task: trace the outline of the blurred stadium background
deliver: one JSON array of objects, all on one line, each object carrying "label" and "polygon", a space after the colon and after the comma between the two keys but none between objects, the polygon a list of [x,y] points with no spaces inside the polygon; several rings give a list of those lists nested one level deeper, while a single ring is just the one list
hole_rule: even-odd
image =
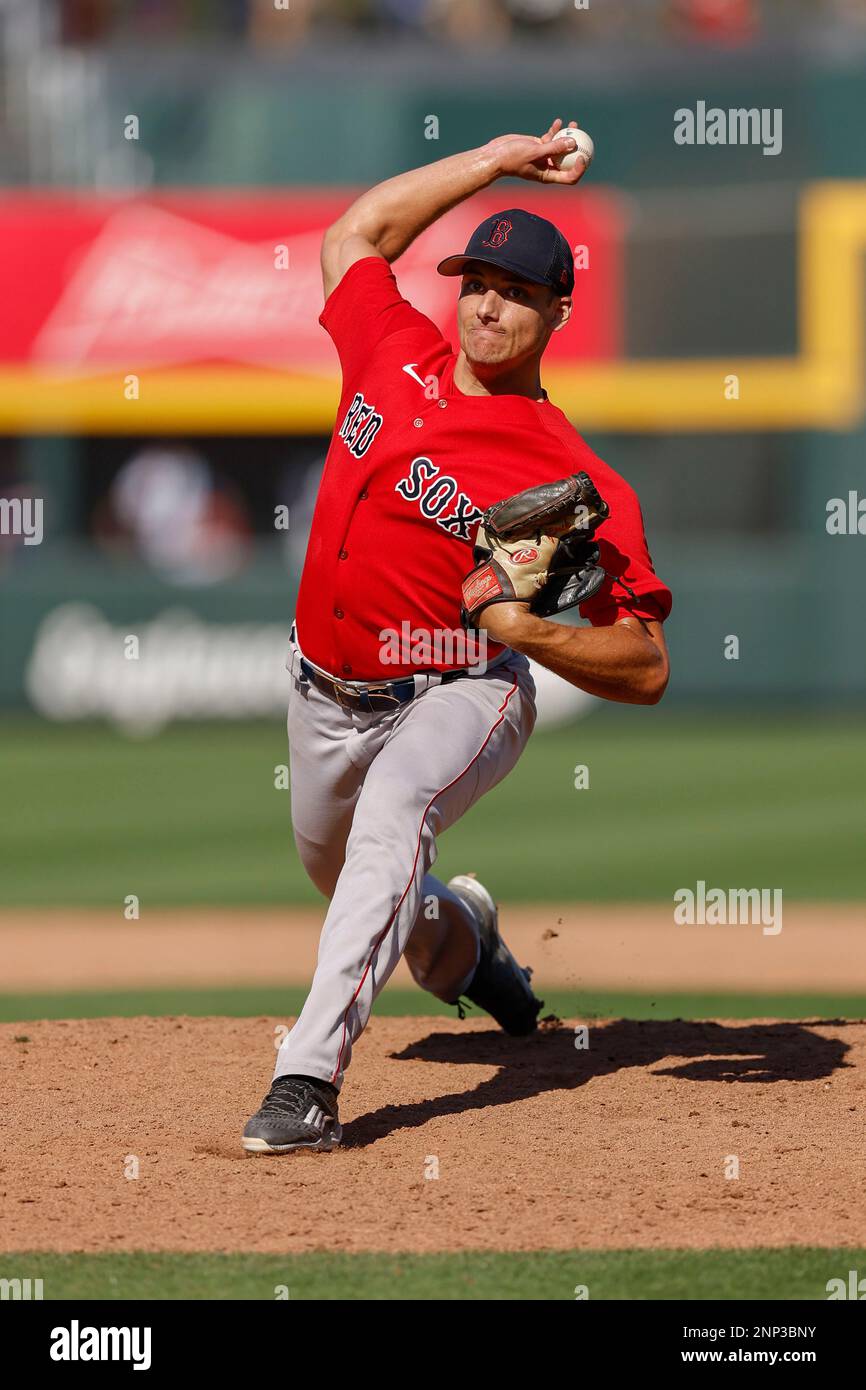
[{"label": "blurred stadium background", "polygon": [[[552,355],[546,385],[593,447],[639,489],[656,566],[673,588],[673,678],[663,705],[651,711],[549,701],[546,722],[518,773],[442,842],[446,870],[475,866],[510,901],[647,901],[666,913],[680,883],[781,885],[793,901],[862,900],[862,789],[866,763],[865,536],[827,534],[827,501],[864,487],[863,248],[866,243],[866,2],[847,0],[405,0],[101,0],[3,0],[0,168],[0,498],[44,499],[44,541],[0,535],[0,703],[5,792],[0,899],[8,908],[117,907],[132,892],[150,907],[315,903],[291,850],[287,796],[274,790],[274,768],[284,761],[285,644],[311,511],[337,398],[336,357],[316,320],[322,301],[316,261],[321,231],[364,185],[511,130],[541,132],[553,116],[577,117],[595,137],[596,163],[574,196],[509,184],[490,191],[491,208],[516,200],[545,209],[587,253],[571,336]],[[675,110],[707,106],[782,108],[783,148],[683,146],[673,140]],[[479,199],[427,233],[396,269],[405,293],[448,325],[451,287],[429,274],[440,244],[461,244],[481,213]],[[591,792],[573,789],[575,764],[590,765]],[[123,637],[140,636],[141,661],[124,661]],[[274,528],[278,507],[289,507],[289,530]]]}]

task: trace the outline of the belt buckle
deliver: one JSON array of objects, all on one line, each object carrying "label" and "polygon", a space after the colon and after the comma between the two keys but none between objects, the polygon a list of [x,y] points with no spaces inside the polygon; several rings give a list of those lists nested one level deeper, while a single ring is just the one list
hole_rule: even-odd
[{"label": "belt buckle", "polygon": [[399,699],[392,689],[394,682],[381,682],[365,685],[363,689],[354,693],[359,700],[367,699],[368,703],[365,712],[389,712],[392,708],[400,708],[400,703]]},{"label": "belt buckle", "polygon": [[333,693],[335,701],[340,707],[358,712],[365,712],[362,699],[367,698],[369,711],[375,711],[374,700],[388,701],[386,708],[393,706],[399,708],[400,704],[399,698],[388,687],[393,687],[394,682],[389,681],[365,684],[359,690],[329,675],[327,682]]},{"label": "belt buckle", "polygon": [[[397,696],[388,689],[392,682],[382,682],[375,685],[365,686],[363,690],[355,692],[357,699],[362,702],[365,697],[368,703],[366,709],[360,705],[362,712],[388,712],[392,707],[399,708],[400,702]],[[376,702],[384,702],[384,711],[382,703],[377,704]]]},{"label": "belt buckle", "polygon": [[[398,697],[392,691],[388,691],[383,688],[375,695],[370,695],[371,702],[375,698],[393,702],[394,707],[399,708],[401,703]],[[389,681],[388,685],[394,684]]]},{"label": "belt buckle", "polygon": [[358,708],[351,703],[350,697],[351,693],[344,684],[333,679],[331,683],[335,700],[342,708],[349,709]]}]

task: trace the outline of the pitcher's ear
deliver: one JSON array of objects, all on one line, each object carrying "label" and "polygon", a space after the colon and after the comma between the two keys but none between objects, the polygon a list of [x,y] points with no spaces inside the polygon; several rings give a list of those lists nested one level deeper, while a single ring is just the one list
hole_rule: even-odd
[{"label": "pitcher's ear", "polygon": [[571,296],[559,296],[559,317],[557,322],[554,327],[553,331],[557,332],[564,328],[569,321],[573,311],[573,300]]}]

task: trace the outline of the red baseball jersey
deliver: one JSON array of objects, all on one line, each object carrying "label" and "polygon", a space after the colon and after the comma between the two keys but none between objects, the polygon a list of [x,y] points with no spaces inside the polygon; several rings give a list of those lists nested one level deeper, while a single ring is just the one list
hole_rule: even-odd
[{"label": "red baseball jersey", "polygon": [[[609,625],[625,614],[664,621],[671,608],[671,592],[656,575],[647,548],[639,502],[633,489],[594,453],[553,403],[515,395],[467,396],[454,386],[455,353],[434,323],[403,299],[387,261],[373,256],[353,264],[329,297],[319,319],[336,345],[342,368],[342,396],[316,505],[298,599],[296,633],[303,653],[318,666],[344,680],[379,680],[472,663],[454,658],[436,634],[460,633],[461,582],[473,565],[472,544],[484,508],[529,486],[585,470],[611,509],[597,533],[602,564],[613,577],[579,611],[595,625]],[[393,634],[432,634],[428,660],[421,662],[403,646],[394,646]],[[490,642],[488,660],[503,649]],[[616,582],[620,576],[636,597]]]}]

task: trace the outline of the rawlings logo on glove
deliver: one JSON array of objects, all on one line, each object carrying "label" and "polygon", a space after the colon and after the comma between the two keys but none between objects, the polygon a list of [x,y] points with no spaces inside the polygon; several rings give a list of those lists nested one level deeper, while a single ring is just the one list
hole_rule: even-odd
[{"label": "rawlings logo on glove", "polygon": [[607,576],[598,563],[599,549],[592,539],[595,530],[610,511],[585,472],[552,483],[537,485],[489,507],[480,522],[474,549],[475,566],[465,578],[462,590],[462,621],[467,628],[474,627],[483,609],[495,602],[525,602],[537,616],[550,616],[586,601],[598,591]]}]

